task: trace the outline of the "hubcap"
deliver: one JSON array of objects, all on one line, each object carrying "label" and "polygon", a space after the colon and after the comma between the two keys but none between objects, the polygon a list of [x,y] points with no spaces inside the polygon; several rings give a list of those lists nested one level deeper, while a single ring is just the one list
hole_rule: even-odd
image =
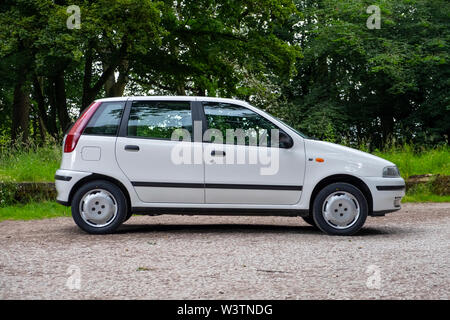
[{"label": "hubcap", "polygon": [[117,203],[113,195],[107,191],[103,189],[95,189],[86,193],[82,198],[80,202],[79,209],[82,218],[85,222],[91,226],[96,227],[102,227],[106,226],[112,222],[117,214]]},{"label": "hubcap", "polygon": [[328,224],[334,228],[341,229],[345,229],[350,227],[355,224],[358,219],[360,213],[360,209],[359,204],[356,198],[351,194],[347,192],[343,191],[339,191],[331,194],[327,197],[323,204],[322,211],[323,217]]}]

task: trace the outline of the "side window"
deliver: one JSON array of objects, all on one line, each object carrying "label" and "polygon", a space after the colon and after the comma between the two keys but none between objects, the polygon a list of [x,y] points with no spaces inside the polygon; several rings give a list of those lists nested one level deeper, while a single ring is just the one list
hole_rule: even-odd
[{"label": "side window", "polygon": [[149,102],[134,102],[131,107],[128,125],[127,133],[129,137],[138,137],[160,139],[171,139],[173,131],[177,129],[187,129],[192,135],[192,120],[190,102],[181,102],[165,101],[161,102],[157,101],[151,101]]},{"label": "side window", "polygon": [[[223,143],[243,145],[253,145],[257,144],[270,146],[272,129],[278,129],[273,123],[256,113],[242,106],[224,103],[204,103],[204,110],[208,127],[210,129],[217,129],[222,133],[223,139]],[[229,141],[230,135],[233,131],[234,133],[233,141]],[[212,137],[211,142],[218,140],[214,137]]]},{"label": "side window", "polygon": [[90,120],[83,132],[83,134],[92,135],[98,135],[115,136],[117,133],[125,102],[103,102]]}]

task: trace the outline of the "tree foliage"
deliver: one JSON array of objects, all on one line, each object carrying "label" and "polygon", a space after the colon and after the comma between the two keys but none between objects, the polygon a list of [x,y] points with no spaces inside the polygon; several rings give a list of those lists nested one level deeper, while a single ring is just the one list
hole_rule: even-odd
[{"label": "tree foliage", "polygon": [[420,144],[434,144],[448,141],[450,131],[449,95],[449,25],[450,7],[448,2],[436,0],[428,1],[417,0],[377,1],[381,11],[381,29],[370,29],[365,26],[368,16],[366,9],[373,2],[352,0],[338,2],[325,0],[321,1],[299,1],[296,6],[305,16],[296,27],[297,41],[303,50],[304,58],[297,61],[297,75],[282,87],[286,103],[281,106],[280,112],[299,129],[322,138],[358,144],[369,141],[376,148],[394,139],[400,142],[414,142]]},{"label": "tree foliage", "polygon": [[[444,0],[380,0],[376,2],[355,0],[336,1],[328,0],[231,0],[227,1],[205,0],[158,1],[144,0],[60,0],[3,0],[0,7],[0,135],[25,141],[30,138],[44,140],[47,134],[60,138],[72,120],[97,97],[149,94],[206,95],[245,99],[285,120],[294,127],[310,135],[333,141],[357,145],[368,143],[371,148],[382,147],[389,141],[434,145],[447,142],[450,133],[449,68],[449,38],[450,4]],[[380,8],[381,29],[369,29],[366,25],[368,17],[367,8],[374,4]],[[68,29],[66,22],[71,13],[67,11],[68,5],[78,5],[81,11],[81,25],[79,29]]]}]

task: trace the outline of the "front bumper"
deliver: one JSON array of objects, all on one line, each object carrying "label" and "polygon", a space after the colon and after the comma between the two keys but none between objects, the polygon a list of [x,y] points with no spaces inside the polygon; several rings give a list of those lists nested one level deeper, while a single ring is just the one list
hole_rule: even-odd
[{"label": "front bumper", "polygon": [[70,205],[70,194],[74,186],[82,179],[87,176],[91,175],[93,173],[87,172],[76,171],[68,170],[64,170],[60,169],[56,171],[55,178],[55,185],[57,193],[57,197],[56,201],[59,203],[67,206]]},{"label": "front bumper", "polygon": [[368,177],[367,177],[364,180],[371,192],[373,200],[373,211],[371,215],[376,216],[382,216],[387,213],[397,211],[401,209],[401,200],[405,195],[406,188],[404,179],[399,177],[399,178]]}]

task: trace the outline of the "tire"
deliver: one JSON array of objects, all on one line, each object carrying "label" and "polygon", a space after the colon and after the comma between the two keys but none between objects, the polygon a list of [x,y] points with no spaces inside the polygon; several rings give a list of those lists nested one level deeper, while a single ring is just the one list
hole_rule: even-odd
[{"label": "tire", "polygon": [[317,226],[314,220],[312,215],[311,214],[309,215],[301,218],[306,222],[306,223],[316,228],[317,228]]},{"label": "tire", "polygon": [[330,235],[336,235],[347,236],[355,234],[361,229],[365,222],[368,214],[368,206],[367,201],[363,193],[356,187],[348,183],[334,183],[325,187],[319,192],[314,200],[313,207],[313,219],[319,229],[324,232]]},{"label": "tire", "polygon": [[106,234],[114,232],[125,220],[129,211],[125,195],[118,186],[108,181],[100,180],[96,180],[87,183],[78,189],[74,195],[71,204],[72,217],[79,228],[88,233],[93,234]]},{"label": "tire", "polygon": [[134,214],[131,213],[131,209],[127,214],[127,215],[123,222],[125,222],[129,220],[132,216]]}]

